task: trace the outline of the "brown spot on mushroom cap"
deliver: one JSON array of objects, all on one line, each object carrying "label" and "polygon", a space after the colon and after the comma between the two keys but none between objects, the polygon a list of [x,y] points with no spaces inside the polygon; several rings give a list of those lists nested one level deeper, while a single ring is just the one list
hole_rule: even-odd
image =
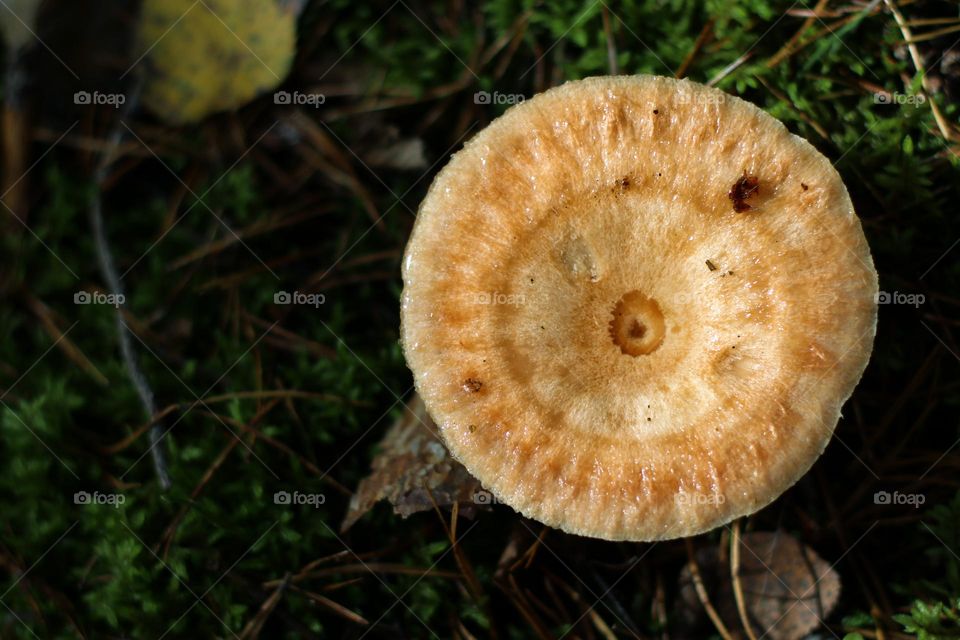
[{"label": "brown spot on mushroom cap", "polygon": [[[452,453],[500,499],[526,515],[570,532],[609,539],[655,540],[696,534],[762,508],[795,482],[821,454],[870,355],[875,328],[877,279],[866,242],[843,183],[827,159],[755,106],[686,80],[634,76],[587,79],[557,87],[514,107],[467,143],[438,175],[422,205],[403,263],[402,342],[418,389]],[[730,167],[763,167],[763,216],[741,215],[730,206]],[[656,303],[664,329],[655,328],[631,292]],[[719,278],[704,267],[703,255],[736,269],[736,277]],[[656,347],[632,358],[616,338],[633,348],[662,330]],[[477,380],[496,381],[478,393],[463,394],[464,370]],[[817,185],[816,197],[796,198],[796,174]],[[614,311],[621,300],[633,310],[614,331]],[[478,296],[497,292],[514,303],[477,304]],[[622,176],[630,176],[630,189],[610,189]],[[670,117],[649,118],[651,102]],[[686,500],[693,494],[723,499]]]},{"label": "brown spot on mushroom cap", "polygon": [[746,201],[759,194],[759,179],[755,176],[751,176],[744,173],[742,177],[738,178],[731,188],[728,194],[728,198],[732,201],[734,211],[738,212],[743,212],[752,209],[751,205]]}]

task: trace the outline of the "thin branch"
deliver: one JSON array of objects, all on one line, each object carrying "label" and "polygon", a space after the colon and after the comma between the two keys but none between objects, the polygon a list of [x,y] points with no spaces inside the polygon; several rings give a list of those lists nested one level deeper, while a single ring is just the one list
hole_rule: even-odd
[{"label": "thin branch", "polygon": [[730,566],[733,590],[737,611],[742,625],[750,640],[756,640],[756,637],[752,629],[746,609],[743,594],[742,586],[739,575],[740,567],[740,546],[741,542],[740,529],[740,521],[736,520],[733,524],[732,531]]},{"label": "thin branch", "polygon": [[733,636],[729,632],[716,610],[710,602],[695,556],[692,543],[690,537],[684,540],[688,557],[689,566],[696,594],[714,626],[724,640],[732,640]]},{"label": "thin branch", "polygon": [[[91,197],[89,215],[100,271],[109,293],[119,300],[125,300],[123,288],[107,237],[103,216],[101,189],[106,180],[115,153],[125,134],[125,127],[121,126],[123,119],[136,108],[143,86],[143,75],[138,75],[130,95],[124,106],[124,110],[111,131],[108,141],[94,174],[95,191]],[[120,304],[115,309],[115,324],[122,358],[130,380],[134,386],[148,420],[152,420],[157,413],[154,393],[141,369],[130,335],[131,331],[124,319]],[[165,492],[171,485],[162,440],[164,432],[162,424],[157,420],[150,428],[150,450],[155,473],[161,487]]]}]

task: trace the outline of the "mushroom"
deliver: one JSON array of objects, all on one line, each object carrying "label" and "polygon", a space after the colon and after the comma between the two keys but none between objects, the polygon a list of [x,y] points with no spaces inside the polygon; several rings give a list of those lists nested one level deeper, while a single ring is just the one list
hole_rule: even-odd
[{"label": "mushroom", "polygon": [[694,82],[654,76],[595,77],[563,84],[514,106],[466,144],[436,177],[423,201],[403,260],[402,345],[418,390],[452,454],[501,501],[529,517],[571,533],[613,540],[649,541],[695,535],[763,508],[798,480],[826,448],[846,401],[867,365],[875,334],[877,278],[866,240],[843,183],[827,158],[754,105]]}]

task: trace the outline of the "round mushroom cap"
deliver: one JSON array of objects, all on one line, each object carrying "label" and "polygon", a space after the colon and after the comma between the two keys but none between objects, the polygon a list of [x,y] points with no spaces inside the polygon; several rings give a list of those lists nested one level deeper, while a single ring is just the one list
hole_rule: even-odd
[{"label": "round mushroom cap", "polygon": [[697,534],[764,507],[797,481],[823,451],[869,358],[875,333],[877,277],[862,229],[840,177],[826,157],[754,105],[694,82],[653,76],[595,77],[564,84],[513,107],[467,143],[437,176],[422,204],[403,262],[402,344],[418,390],[452,454],[497,497],[526,516],[571,533],[613,540],[660,540]]}]

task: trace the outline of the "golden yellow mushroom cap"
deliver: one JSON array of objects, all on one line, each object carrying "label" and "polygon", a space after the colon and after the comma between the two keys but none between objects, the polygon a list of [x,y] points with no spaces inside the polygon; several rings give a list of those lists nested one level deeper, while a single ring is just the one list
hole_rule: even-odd
[{"label": "golden yellow mushroom cap", "polygon": [[510,109],[467,143],[436,177],[421,207],[403,262],[402,343],[418,389],[452,454],[501,500],[527,516],[572,533],[614,540],[659,540],[697,534],[764,507],[797,481],[822,453],[869,358],[875,333],[877,278],[862,230],[840,176],[824,156],[754,105],[690,81],[650,76],[592,78],[563,84]]}]

